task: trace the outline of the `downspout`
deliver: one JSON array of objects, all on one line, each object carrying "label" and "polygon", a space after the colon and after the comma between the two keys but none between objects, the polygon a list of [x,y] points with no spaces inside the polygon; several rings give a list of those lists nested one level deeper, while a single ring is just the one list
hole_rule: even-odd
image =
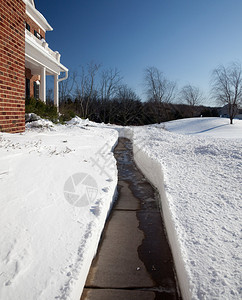
[{"label": "downspout", "polygon": [[58,78],[59,76],[57,73],[54,77],[55,81],[54,86],[54,103],[57,108],[58,113],[59,111],[59,82],[60,82],[67,79],[68,77],[68,70],[65,70],[67,71],[63,71],[65,72],[65,76],[61,78]]},{"label": "downspout", "polygon": [[58,83],[62,81],[67,79],[68,77],[68,71],[69,70],[65,71],[65,76],[62,78],[58,78]]}]

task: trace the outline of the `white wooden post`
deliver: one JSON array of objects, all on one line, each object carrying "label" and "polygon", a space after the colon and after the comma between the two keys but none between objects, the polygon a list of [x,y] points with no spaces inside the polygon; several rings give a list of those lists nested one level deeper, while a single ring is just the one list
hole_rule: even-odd
[{"label": "white wooden post", "polygon": [[41,76],[40,91],[40,100],[42,100],[45,104],[46,102],[46,69],[45,67],[41,67]]},{"label": "white wooden post", "polygon": [[54,104],[57,108],[58,113],[59,111],[59,85],[58,78],[58,74],[55,74],[54,77]]}]

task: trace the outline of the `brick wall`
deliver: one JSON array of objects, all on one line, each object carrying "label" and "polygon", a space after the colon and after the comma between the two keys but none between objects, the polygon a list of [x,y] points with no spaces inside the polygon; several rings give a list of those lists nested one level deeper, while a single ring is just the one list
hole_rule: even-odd
[{"label": "brick wall", "polygon": [[0,3],[0,131],[11,132],[21,132],[25,130],[25,21],[25,3],[21,0],[1,0]]},{"label": "brick wall", "polygon": [[26,24],[27,22],[30,26],[30,31],[33,35],[34,34],[34,30],[36,30],[45,40],[45,31],[42,30],[27,14],[25,18]]}]

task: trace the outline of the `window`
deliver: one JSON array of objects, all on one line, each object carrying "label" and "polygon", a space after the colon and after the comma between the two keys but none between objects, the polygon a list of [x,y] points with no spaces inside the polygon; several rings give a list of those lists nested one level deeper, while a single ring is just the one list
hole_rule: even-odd
[{"label": "window", "polygon": [[29,32],[30,30],[30,26],[27,22],[26,24],[26,28]]},{"label": "window", "polygon": [[41,40],[42,38],[42,36],[35,30],[34,29],[34,34],[37,38]]},{"label": "window", "polygon": [[35,82],[34,83],[34,97],[35,99],[39,99],[39,81]]},{"label": "window", "polygon": [[30,79],[26,78],[25,89],[25,95],[28,100],[30,97]]}]

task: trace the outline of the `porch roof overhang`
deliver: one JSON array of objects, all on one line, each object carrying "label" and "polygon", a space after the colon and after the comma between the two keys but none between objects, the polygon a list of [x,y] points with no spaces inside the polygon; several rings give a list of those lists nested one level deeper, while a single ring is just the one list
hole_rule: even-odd
[{"label": "porch roof overhang", "polygon": [[53,51],[49,48],[47,43],[36,38],[36,37],[26,29],[25,34],[25,64],[26,68],[30,68],[33,75],[39,75],[42,67],[46,67],[46,75],[53,75],[57,74],[58,75],[62,72],[68,73],[68,69],[60,63],[60,55],[58,51]]}]

